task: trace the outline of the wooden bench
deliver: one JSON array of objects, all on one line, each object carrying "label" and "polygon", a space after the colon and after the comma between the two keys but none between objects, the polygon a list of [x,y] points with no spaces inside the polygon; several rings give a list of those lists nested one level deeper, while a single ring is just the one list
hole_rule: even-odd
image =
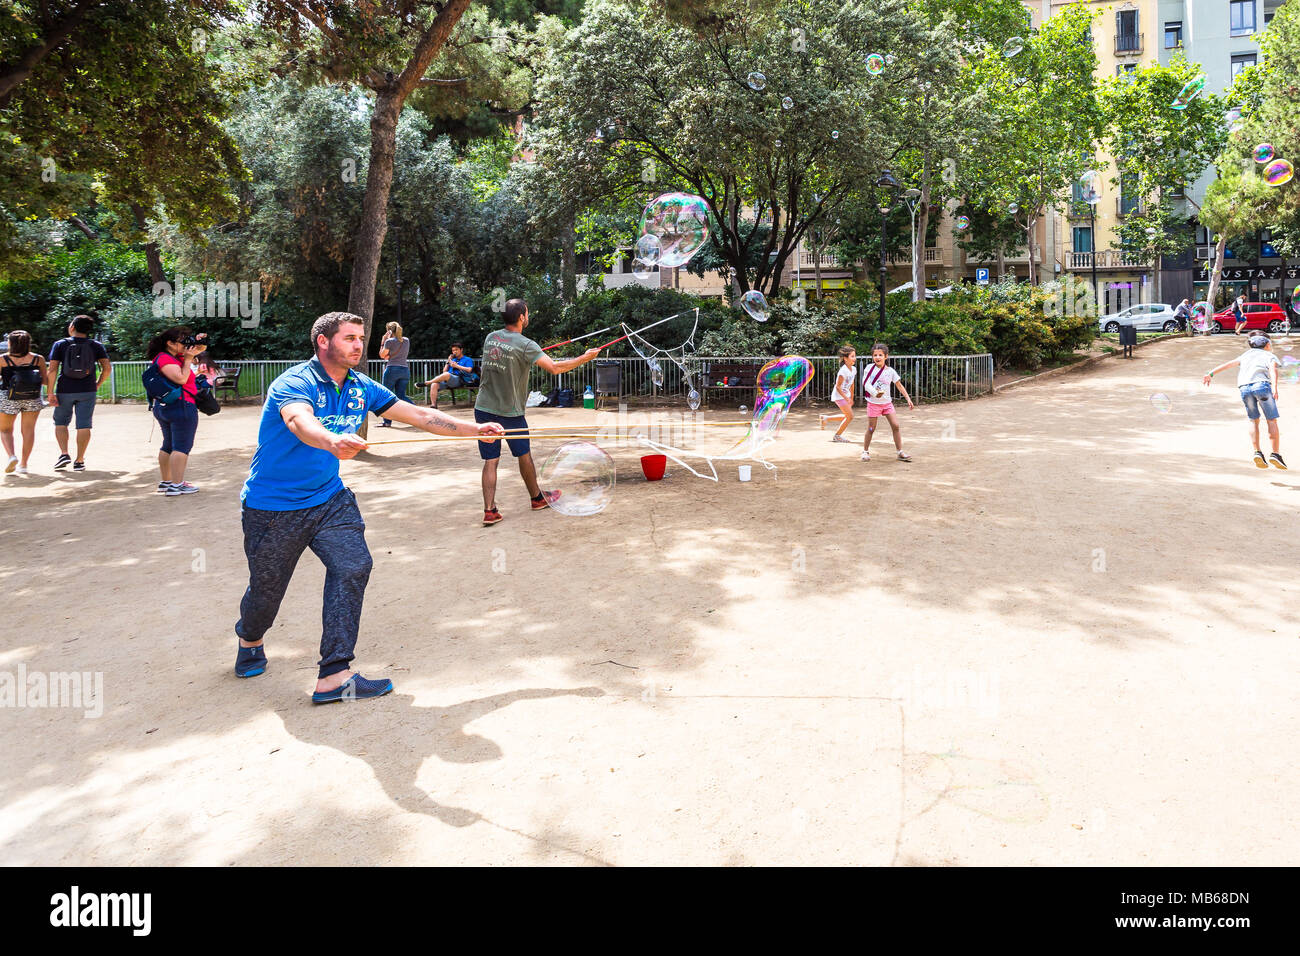
[{"label": "wooden bench", "polygon": [[[479,388],[481,383],[481,379],[472,384],[464,384],[455,389],[450,388],[445,384],[439,387],[439,399],[450,393],[453,407],[458,404],[455,392],[460,391],[466,391],[470,393],[468,397],[472,405],[474,394]],[[427,395],[429,385],[431,384],[432,380],[416,383],[415,387],[423,389]]]},{"label": "wooden bench", "polygon": [[[707,397],[715,395],[719,397],[727,393],[735,396],[737,400],[749,404],[755,396],[757,375],[763,366],[761,363],[712,361],[702,373],[703,383],[700,392]],[[719,381],[735,383],[719,386]]]}]

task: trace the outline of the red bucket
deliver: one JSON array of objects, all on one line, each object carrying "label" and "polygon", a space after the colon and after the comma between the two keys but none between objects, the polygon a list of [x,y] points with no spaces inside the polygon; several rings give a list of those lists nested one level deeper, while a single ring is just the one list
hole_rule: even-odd
[{"label": "red bucket", "polygon": [[646,479],[650,481],[658,481],[664,477],[667,459],[665,455],[659,454],[641,456],[641,466]]}]

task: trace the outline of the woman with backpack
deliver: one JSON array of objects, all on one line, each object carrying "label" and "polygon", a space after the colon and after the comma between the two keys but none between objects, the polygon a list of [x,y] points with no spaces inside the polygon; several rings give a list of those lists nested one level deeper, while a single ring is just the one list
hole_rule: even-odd
[{"label": "woman with backpack", "polygon": [[[32,351],[30,333],[20,330],[9,332],[7,337],[9,349],[0,368],[0,441],[8,458],[4,473],[28,474],[27,466],[34,443],[36,421],[45,404],[41,397],[41,389],[44,385],[49,393],[53,391],[44,357]],[[23,446],[21,461],[15,453],[14,426],[20,415]]]},{"label": "woman with backpack", "polygon": [[155,398],[152,403],[153,415],[161,427],[163,439],[158,458],[161,479],[156,492],[169,496],[187,495],[199,491],[198,486],[184,480],[189,455],[192,450],[198,422],[198,412],[195,402],[197,393],[194,360],[207,347],[188,327],[172,327],[156,335],[147,346],[146,355],[166,380],[175,387],[168,398]]},{"label": "woman with backpack", "polygon": [[[389,322],[386,326],[386,335],[379,352],[379,356],[386,361],[381,383],[395,393],[400,400],[406,400],[407,390],[410,380],[409,356],[410,344],[409,338],[404,337],[402,327],[396,322]],[[381,418],[380,427],[392,427],[391,420]]]}]

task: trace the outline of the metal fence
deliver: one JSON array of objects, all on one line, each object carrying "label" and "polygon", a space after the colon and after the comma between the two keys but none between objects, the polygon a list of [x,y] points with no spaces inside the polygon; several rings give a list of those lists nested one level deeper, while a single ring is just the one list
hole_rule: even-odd
[{"label": "metal fence", "polygon": [[[688,384],[681,368],[671,361],[660,360],[662,382],[656,385],[650,364],[639,358],[599,359],[557,378],[534,366],[530,374],[528,390],[545,394],[558,387],[572,388],[578,400],[588,386],[596,388],[597,364],[611,363],[620,367],[618,400],[677,405],[686,403]],[[993,362],[991,354],[953,356],[893,355],[890,361],[914,401],[935,402],[972,398],[992,392]],[[687,365],[695,388],[700,391],[704,404],[752,404],[753,388],[717,386],[720,374],[712,374],[717,364],[766,364],[772,356],[722,357],[693,356]],[[115,362],[109,379],[99,390],[100,401],[145,400],[141,376],[148,362]],[[272,381],[298,360],[227,362],[241,367],[238,396],[261,399]],[[810,357],[816,373],[799,400],[805,402],[829,402],[840,363],[837,356]],[[445,360],[411,359],[411,385],[431,379],[445,368]],[[380,381],[385,362],[373,359],[367,363],[367,374]],[[867,357],[858,357],[858,383],[871,362]],[[409,398],[426,399],[424,390],[412,388]]]}]

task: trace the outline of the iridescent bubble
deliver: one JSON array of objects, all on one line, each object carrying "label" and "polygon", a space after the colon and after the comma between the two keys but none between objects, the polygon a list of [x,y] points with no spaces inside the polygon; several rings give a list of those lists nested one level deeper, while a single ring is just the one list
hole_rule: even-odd
[{"label": "iridescent bubble", "polygon": [[955,218],[955,225],[958,231],[964,231],[969,227],[970,223],[969,217],[962,215]]},{"label": "iridescent bubble", "polygon": [[778,138],[774,143],[774,147],[778,149],[782,147],[782,141]]},{"label": "iridescent bubble", "polygon": [[1300,286],[1297,286],[1291,296],[1291,309],[1300,315]]},{"label": "iridescent bubble", "polygon": [[747,81],[749,88],[756,91],[761,91],[765,89],[766,85],[766,79],[765,74],[755,71],[748,74]]},{"label": "iridescent bubble", "polygon": [[688,262],[703,246],[709,236],[707,204],[701,197],[679,192],[660,195],[647,204],[641,220],[640,231],[642,235],[654,235],[660,240],[661,249],[658,264],[664,268],[680,267]]},{"label": "iridescent bubble", "polygon": [[1175,109],[1184,109],[1202,92],[1206,82],[1206,76],[1201,74],[1186,83],[1170,106]]},{"label": "iridescent bubble", "polygon": [[1191,313],[1191,317],[1193,328],[1202,332],[1208,332],[1212,326],[1212,310],[1210,305],[1206,300],[1195,304],[1192,308]]},{"label": "iridescent bubble", "polygon": [[657,263],[661,255],[661,243],[659,237],[653,234],[644,234],[637,239],[635,246],[635,257],[651,265]]},{"label": "iridescent bubble", "polygon": [[687,398],[688,407],[692,410],[696,410],[700,407],[701,401],[701,395],[696,389],[692,388],[688,393]]},{"label": "iridescent bubble", "polygon": [[1283,185],[1291,181],[1294,171],[1292,164],[1283,158],[1272,162],[1264,170],[1264,178],[1268,185],[1275,187]]},{"label": "iridescent bubble", "polygon": [[838,130],[833,130],[831,133],[831,138],[837,140],[840,134]]},{"label": "iridescent bubble", "polygon": [[638,279],[648,279],[655,273],[656,267],[656,263],[651,263],[639,258],[634,258],[632,264],[632,271],[634,276]]},{"label": "iridescent bubble", "polygon": [[1079,188],[1081,197],[1084,202],[1095,205],[1101,199],[1103,181],[1102,174],[1096,170],[1088,170],[1081,175],[1079,182]]},{"label": "iridescent bubble", "polygon": [[884,71],[886,66],[886,62],[884,57],[878,54],[872,53],[866,59],[866,69],[869,74],[875,76],[881,75]]},{"label": "iridescent bubble", "polygon": [[611,456],[597,445],[583,441],[570,441],[560,446],[543,465],[539,478],[541,486],[547,491],[559,493],[550,503],[550,508],[567,516],[589,516],[603,511],[611,501],[616,481],[616,468]]},{"label": "iridescent bubble", "polygon": [[1001,51],[1004,56],[1009,58],[1017,55],[1023,51],[1024,47],[1024,41],[1022,37],[1014,36],[1007,39],[1004,43]]},{"label": "iridescent bubble", "polygon": [[787,96],[782,99],[781,104],[784,109],[788,110],[794,107],[794,102],[792,98]]},{"label": "iridescent bubble", "polygon": [[741,301],[742,308],[753,318],[760,323],[768,320],[770,311],[769,306],[762,292],[757,290],[750,290],[743,294]]},{"label": "iridescent bubble", "polygon": [[1015,215],[1019,210],[1018,204],[1014,203],[1010,203],[1007,207],[1007,212],[1012,215]]},{"label": "iridescent bubble", "polygon": [[1228,128],[1229,134],[1237,133],[1244,125],[1241,108],[1234,107],[1226,111],[1224,115],[1224,120]]},{"label": "iridescent bubble", "polygon": [[1163,145],[1163,139],[1160,135],[1153,138],[1154,144],[1158,147]]},{"label": "iridescent bubble", "polygon": [[885,61],[886,65],[893,65],[896,59],[893,54],[887,54],[885,57]]},{"label": "iridescent bubble", "polygon": [[652,359],[649,362],[652,383],[657,388],[662,388],[664,381],[664,373],[662,368],[658,362]]},{"label": "iridescent bubble", "polygon": [[1153,408],[1160,414],[1168,414],[1172,408],[1172,401],[1166,393],[1155,393],[1150,396],[1150,402]]},{"label": "iridescent bubble", "polygon": [[740,412],[745,412],[748,410],[746,405],[742,405],[738,407]]},{"label": "iridescent bubble", "polygon": [[759,394],[753,417],[754,432],[763,437],[774,436],[791,405],[814,375],[811,362],[801,356],[791,355],[776,359],[766,364],[755,378]]},{"label": "iridescent bubble", "polygon": [[1273,145],[1266,143],[1260,143],[1253,148],[1252,155],[1256,163],[1261,164],[1267,163],[1273,159],[1275,155]]}]

